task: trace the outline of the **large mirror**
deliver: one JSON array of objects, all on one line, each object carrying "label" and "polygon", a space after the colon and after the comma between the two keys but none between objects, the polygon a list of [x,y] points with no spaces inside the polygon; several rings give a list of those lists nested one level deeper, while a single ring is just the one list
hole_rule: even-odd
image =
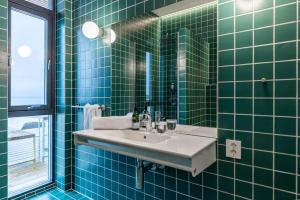
[{"label": "large mirror", "polygon": [[157,111],[161,111],[163,117],[167,119],[177,119],[180,124],[216,127],[216,46],[217,42],[216,35],[216,4],[208,4],[199,7],[163,16],[158,16],[154,14],[149,14],[141,16],[112,25],[111,28],[116,34],[116,40],[111,44],[112,74],[111,115],[124,115],[133,110],[136,103],[139,112],[142,112],[146,103],[151,114]]}]

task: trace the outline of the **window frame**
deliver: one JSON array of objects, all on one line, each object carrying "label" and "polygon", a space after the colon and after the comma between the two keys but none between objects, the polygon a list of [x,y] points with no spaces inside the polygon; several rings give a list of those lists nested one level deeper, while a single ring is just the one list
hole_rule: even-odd
[{"label": "window frame", "polygon": [[[55,110],[56,104],[56,22],[56,0],[53,0],[52,10],[47,9],[26,1],[24,0],[8,0],[8,41],[8,103],[8,118],[17,117],[21,117],[43,115],[47,115],[51,116],[51,137],[49,137],[51,147],[51,154],[49,157],[50,164],[49,165],[50,168],[49,183],[37,185],[33,188],[13,196],[9,196],[9,198],[16,198],[21,197],[25,194],[30,193],[48,186],[51,187],[55,182],[56,178],[55,153],[56,155],[55,146],[55,142],[56,134],[55,136],[56,124],[55,126],[56,116]],[[15,8],[19,10],[39,16],[41,16],[48,20],[48,59],[51,58],[51,63],[50,70],[48,70],[47,83],[47,106],[29,110],[30,109],[23,109],[11,107],[10,101],[11,97],[10,94],[11,86],[11,61],[10,63],[11,55],[10,57],[11,49],[11,8]]]},{"label": "window frame", "polygon": [[[53,115],[54,111],[55,93],[55,59],[55,39],[54,41],[55,36],[55,32],[54,18],[55,20],[54,10],[49,10],[31,3],[24,0],[9,0],[8,9],[8,45],[9,59],[8,70],[8,116],[11,117],[34,116],[37,115]],[[32,105],[12,106],[11,103],[11,57],[11,11],[14,9],[21,12],[31,14],[34,16],[40,17],[48,21],[47,32],[47,61],[51,60],[50,63],[49,70],[46,71],[47,75],[46,95],[46,101],[47,101],[45,105]]]}]

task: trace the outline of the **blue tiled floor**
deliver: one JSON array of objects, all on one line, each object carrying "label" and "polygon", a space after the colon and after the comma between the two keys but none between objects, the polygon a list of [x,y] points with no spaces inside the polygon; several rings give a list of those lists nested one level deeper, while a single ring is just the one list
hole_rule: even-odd
[{"label": "blue tiled floor", "polygon": [[59,189],[53,189],[49,191],[38,195],[38,196],[33,197],[28,200],[90,200],[90,199],[86,197],[75,191],[63,191]]}]

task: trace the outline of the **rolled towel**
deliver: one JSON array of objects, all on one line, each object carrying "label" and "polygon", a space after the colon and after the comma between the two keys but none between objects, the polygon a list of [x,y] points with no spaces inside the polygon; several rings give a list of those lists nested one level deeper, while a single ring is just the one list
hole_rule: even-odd
[{"label": "rolled towel", "polygon": [[92,120],[94,117],[98,117],[99,115],[99,105],[97,104],[93,105],[87,104],[84,107],[84,129],[91,129],[92,127]]},{"label": "rolled towel", "polygon": [[109,117],[94,117],[93,120],[93,129],[96,130],[117,130],[130,129],[132,126],[132,118],[129,116],[113,116]]}]

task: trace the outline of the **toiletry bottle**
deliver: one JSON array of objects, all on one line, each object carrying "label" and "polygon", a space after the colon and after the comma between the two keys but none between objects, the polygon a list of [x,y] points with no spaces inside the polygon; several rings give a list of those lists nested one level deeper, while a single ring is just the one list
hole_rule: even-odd
[{"label": "toiletry bottle", "polygon": [[149,113],[147,109],[148,108],[147,103],[146,101],[142,115],[141,126],[144,128],[146,128],[147,121],[146,117],[147,119],[147,115],[149,115]]},{"label": "toiletry bottle", "polygon": [[135,103],[134,110],[134,111],[132,115],[132,129],[135,130],[139,130],[140,124],[139,118],[139,114],[137,110],[136,104]]}]

